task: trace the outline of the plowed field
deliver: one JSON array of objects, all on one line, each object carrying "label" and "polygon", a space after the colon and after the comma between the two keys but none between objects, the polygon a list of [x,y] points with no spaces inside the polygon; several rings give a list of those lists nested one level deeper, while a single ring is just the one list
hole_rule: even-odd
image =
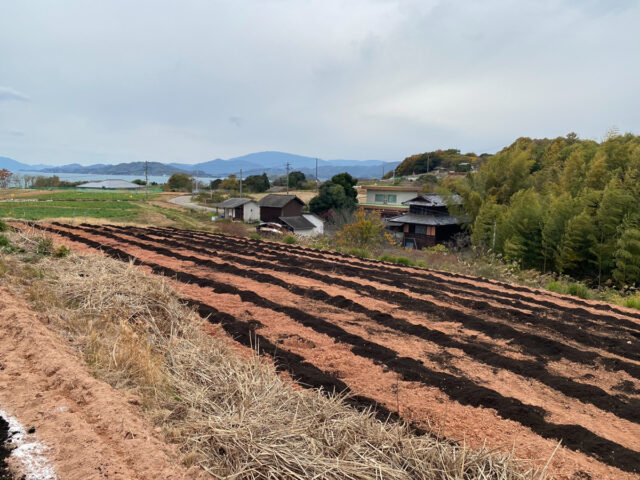
[{"label": "plowed field", "polygon": [[401,416],[417,429],[472,446],[487,444],[496,449],[513,450],[518,458],[531,458],[542,468],[561,441],[548,469],[559,479],[632,479],[640,475],[640,313],[619,307],[463,275],[403,267],[305,248],[184,230],[85,225],[75,226],[55,223],[35,225],[77,247],[96,249],[174,279],[185,296],[214,322],[218,322],[239,343],[256,347],[302,385],[352,393],[352,403],[359,408],[374,407],[381,417]]}]

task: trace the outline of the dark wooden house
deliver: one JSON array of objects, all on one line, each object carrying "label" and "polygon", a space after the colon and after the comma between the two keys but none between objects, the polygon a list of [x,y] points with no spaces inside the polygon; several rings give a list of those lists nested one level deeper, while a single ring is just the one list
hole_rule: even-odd
[{"label": "dark wooden house", "polygon": [[[388,224],[393,228],[399,229],[402,233],[402,242],[404,246],[419,249],[448,241],[457,233],[461,231],[461,220],[450,214],[445,200],[440,194],[419,194],[418,196],[402,203],[409,207],[409,213],[388,219]],[[462,204],[460,196],[454,195],[450,200],[457,204]]]},{"label": "dark wooden house", "polygon": [[280,217],[292,217],[301,216],[304,202],[294,195],[269,194],[264,197],[258,202],[260,209],[260,220],[264,222],[279,222]]}]

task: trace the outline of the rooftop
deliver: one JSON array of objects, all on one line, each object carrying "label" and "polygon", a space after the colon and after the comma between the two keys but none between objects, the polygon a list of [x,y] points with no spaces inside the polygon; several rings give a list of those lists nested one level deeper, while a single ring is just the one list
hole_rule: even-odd
[{"label": "rooftop", "polygon": [[217,203],[217,207],[222,208],[235,208],[243,205],[250,202],[253,202],[253,200],[248,198],[234,198],[232,197],[218,204]]},{"label": "rooftop", "polygon": [[[446,207],[447,205],[446,197],[438,194],[427,193],[429,194],[420,194],[413,199],[402,202],[404,206],[405,205],[418,205],[430,207]],[[458,205],[463,204],[462,199],[458,194],[454,194],[450,196],[450,201]]]},{"label": "rooftop", "polygon": [[264,197],[258,202],[261,207],[270,207],[281,208],[289,203],[294,200],[298,201],[301,205],[305,205],[303,201],[299,199],[296,195],[269,194]]},{"label": "rooftop", "polygon": [[390,218],[386,221],[396,224],[406,224],[404,223],[435,226],[453,225],[461,223],[456,217],[445,215],[428,215],[406,214],[399,216]]},{"label": "rooftop", "polygon": [[279,220],[286,224],[295,230],[306,230],[313,229],[314,225],[308,220],[303,216],[293,216],[289,217],[279,217]]}]

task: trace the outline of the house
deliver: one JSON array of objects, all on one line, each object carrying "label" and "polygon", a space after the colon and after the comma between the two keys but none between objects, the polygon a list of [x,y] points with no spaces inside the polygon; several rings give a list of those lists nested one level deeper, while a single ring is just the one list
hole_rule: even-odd
[{"label": "house", "polygon": [[257,202],[251,199],[245,198],[230,198],[217,205],[217,208],[222,208],[224,211],[224,218],[229,218],[233,220],[238,220],[246,222],[257,222],[260,218],[260,210]]},{"label": "house", "polygon": [[268,194],[259,201],[258,203],[260,210],[260,220],[264,222],[278,222],[281,217],[294,217],[302,215],[302,208],[306,204],[295,195]]},{"label": "house", "polygon": [[96,189],[138,189],[143,188],[143,186],[123,180],[115,179],[113,180],[109,180],[90,182],[79,185],[75,188]]},{"label": "house", "polygon": [[290,217],[279,217],[279,223],[289,230],[298,235],[305,236],[314,236],[322,234],[324,231],[324,221],[316,215],[311,213],[303,213],[302,215]]},{"label": "house", "polygon": [[[420,195],[402,203],[409,207],[409,212],[399,216],[388,218],[388,224],[391,229],[398,228],[402,234],[402,242],[403,246],[420,249],[448,241],[457,233],[461,231],[461,224],[464,219],[459,219],[450,214],[445,199],[440,194],[418,194]],[[461,206],[463,200],[457,195],[453,195],[449,201]]]},{"label": "house", "polygon": [[377,185],[373,186],[362,186],[366,193],[366,198],[365,202],[359,204],[359,208],[366,211],[377,211],[384,217],[396,216],[406,212],[410,209],[402,203],[413,198],[421,191],[421,187],[397,186],[382,186]]}]

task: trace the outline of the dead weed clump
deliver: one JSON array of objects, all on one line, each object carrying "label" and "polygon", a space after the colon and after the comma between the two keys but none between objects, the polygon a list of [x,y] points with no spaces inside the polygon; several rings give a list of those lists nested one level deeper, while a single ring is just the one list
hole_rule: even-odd
[{"label": "dead weed clump", "polygon": [[[538,472],[512,460],[510,456],[482,449],[474,450],[430,437],[414,435],[404,424],[379,422],[369,412],[359,412],[347,406],[340,396],[299,389],[278,375],[272,364],[257,357],[245,358],[228,345],[226,340],[208,335],[203,328],[203,320],[183,303],[163,278],[149,276],[132,265],[99,256],[79,256],[72,253],[65,258],[42,257],[37,266],[44,276],[31,276],[23,282],[11,282],[26,289],[33,305],[47,314],[51,322],[78,347],[99,378],[139,396],[146,413],[156,426],[161,426],[167,439],[180,447],[184,464],[199,466],[216,478],[253,479],[502,479],[506,480],[543,478]],[[7,268],[15,278],[19,277],[19,260],[12,260]]]}]

